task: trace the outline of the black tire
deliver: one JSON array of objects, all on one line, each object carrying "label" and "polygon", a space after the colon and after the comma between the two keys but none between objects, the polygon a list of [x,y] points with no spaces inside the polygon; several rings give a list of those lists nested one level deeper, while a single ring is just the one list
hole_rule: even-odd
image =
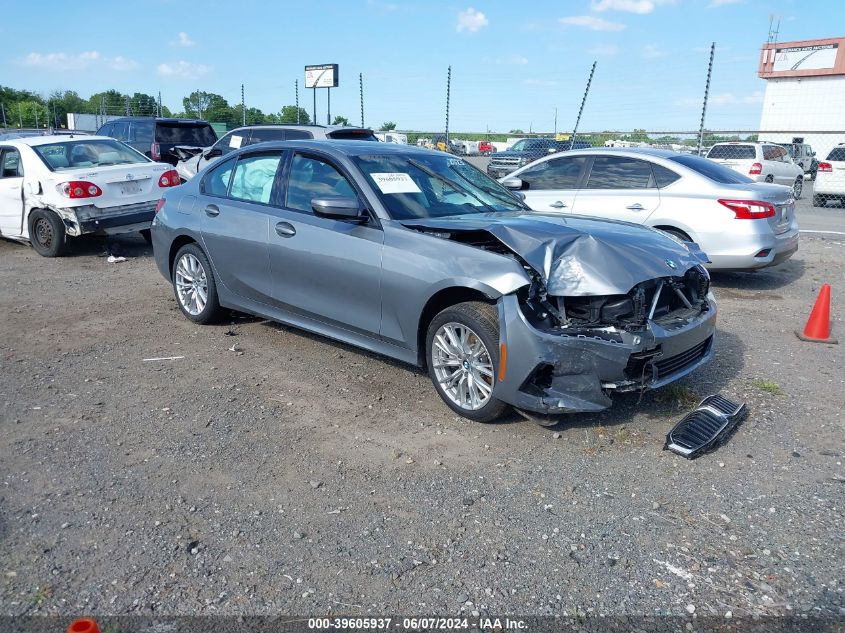
[{"label": "black tire", "polygon": [[803,192],[803,182],[804,178],[802,174],[802,176],[797,177],[794,183],[793,187],[794,199],[801,199]]},{"label": "black tire", "polygon": [[151,230],[149,229],[145,229],[140,231],[140,234],[148,245],[152,245]]},{"label": "black tire", "polygon": [[31,212],[28,220],[30,244],[39,255],[46,257],[57,257],[63,255],[67,249],[67,236],[64,223],[54,211],[43,209],[38,209]]},{"label": "black tire", "polygon": [[[220,317],[222,313],[216,288],[216,284],[211,266],[205,254],[197,244],[191,243],[180,248],[173,260],[172,272],[171,276],[174,293],[178,306],[187,319],[202,324],[210,324],[216,322]],[[206,298],[204,308],[193,314],[186,306],[181,298],[177,280],[180,261],[187,256],[192,256],[202,268],[206,283]]]},{"label": "black tire", "polygon": [[827,201],[826,196],[818,194],[813,195],[813,207],[825,207]]},{"label": "black tire", "polygon": [[772,183],[774,182],[774,178],[773,175],[770,174],[765,177],[765,182],[768,183]]},{"label": "black tire", "polygon": [[464,408],[451,400],[442,385],[438,382],[432,360],[433,344],[435,335],[442,326],[449,323],[455,323],[468,327],[479,337],[486,348],[493,368],[492,387],[495,388],[499,363],[499,335],[498,314],[495,306],[480,302],[465,302],[448,307],[435,316],[428,327],[426,335],[426,357],[429,375],[436,390],[443,400],[455,413],[471,420],[484,423],[493,422],[499,418],[508,410],[509,406],[491,395],[483,406],[475,410]]}]

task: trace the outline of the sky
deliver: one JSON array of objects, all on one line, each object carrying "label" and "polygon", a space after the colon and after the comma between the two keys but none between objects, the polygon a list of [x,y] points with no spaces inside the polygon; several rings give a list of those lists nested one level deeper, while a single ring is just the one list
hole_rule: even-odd
[{"label": "sky", "polygon": [[[195,88],[219,94],[237,104],[244,84],[246,106],[274,112],[295,101],[295,80],[299,80],[299,105],[312,112],[312,91],[303,89],[305,64],[339,63],[339,87],[331,90],[331,113],[361,124],[358,73],[364,76],[364,123],[372,128],[393,120],[399,129],[436,130],[445,129],[447,69],[451,64],[449,131],[553,131],[568,131],[574,126],[592,62],[598,62],[579,127],[581,131],[620,130],[678,131],[698,129],[711,41],[716,48],[706,125],[709,129],[754,129],[759,126],[765,82],[756,76],[760,47],[768,38],[770,14],[780,21],[778,41],[845,36],[845,3],[841,0],[454,0],[342,0],[203,2],[163,0],[81,1],[38,4],[51,18],[34,20],[29,2],[6,2],[0,29],[5,54],[0,62],[0,84],[46,94],[54,90],[75,90],[83,97],[107,89],[158,94],[172,111],[182,111],[182,98]],[[317,90],[317,120],[326,122],[327,90]]]}]

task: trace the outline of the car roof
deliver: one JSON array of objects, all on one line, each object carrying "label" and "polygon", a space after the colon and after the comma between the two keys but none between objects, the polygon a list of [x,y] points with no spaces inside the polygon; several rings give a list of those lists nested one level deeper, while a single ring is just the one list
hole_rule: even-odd
[{"label": "car roof", "polygon": [[[8,143],[21,145],[36,146],[60,142],[64,143],[77,141],[73,135],[63,134],[61,135],[49,135],[25,137],[9,140]],[[113,137],[91,135],[89,134],[80,134],[79,141],[101,140],[114,141]]]},{"label": "car roof", "polygon": [[126,116],[107,120],[104,124],[122,121],[148,121],[172,123],[206,124],[209,125],[211,124],[207,121],[199,119],[185,118],[159,117],[143,116]]},{"label": "car roof", "polygon": [[244,126],[240,126],[231,130],[227,131],[227,133],[240,130],[253,129],[284,129],[325,130],[328,132],[333,132],[339,130],[348,130],[352,131],[363,130],[372,131],[370,128],[353,126],[331,125],[327,126],[323,125],[309,124],[283,123],[274,124],[263,123],[259,124],[249,124]]},{"label": "car roof", "polygon": [[548,155],[551,157],[559,156],[563,154],[569,155],[595,153],[603,153],[638,156],[639,155],[654,156],[656,157],[669,158],[682,153],[670,150],[654,148],[638,148],[634,147],[630,148],[618,147],[591,147],[587,148],[574,149],[564,152]]},{"label": "car roof", "polygon": [[413,145],[407,145],[369,141],[330,139],[322,140],[308,140],[273,141],[255,144],[248,146],[241,151],[251,151],[257,149],[268,149],[274,147],[282,149],[306,149],[317,150],[343,156],[380,155],[432,155],[452,156],[439,151],[426,149]]}]

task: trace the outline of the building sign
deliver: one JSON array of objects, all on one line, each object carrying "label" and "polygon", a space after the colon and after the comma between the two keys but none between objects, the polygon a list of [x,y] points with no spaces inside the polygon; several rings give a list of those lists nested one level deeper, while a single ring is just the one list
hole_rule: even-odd
[{"label": "building sign", "polygon": [[776,72],[785,71],[817,70],[834,68],[838,51],[838,44],[826,44],[824,45],[776,48],[772,70]]},{"label": "building sign", "polygon": [[329,88],[338,86],[338,64],[325,64],[321,65],[311,65],[305,66],[305,88]]}]

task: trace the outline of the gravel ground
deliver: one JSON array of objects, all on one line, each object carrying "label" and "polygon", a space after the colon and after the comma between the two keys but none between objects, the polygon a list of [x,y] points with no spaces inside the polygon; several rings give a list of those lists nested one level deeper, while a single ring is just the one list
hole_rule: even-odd
[{"label": "gravel ground", "polygon": [[[710,365],[668,389],[619,398],[612,409],[599,415],[577,415],[549,430],[514,417],[489,426],[456,419],[440,401],[426,376],[409,367],[288,328],[241,315],[220,326],[198,327],[182,317],[144,242],[131,237],[118,241],[129,261],[113,265],[97,255],[104,242],[88,240],[68,258],[42,259],[27,247],[0,241],[0,478],[0,614],[321,614],[326,613],[637,614],[730,615],[804,613],[843,616],[843,541],[845,345],[802,344],[792,332],[803,323],[823,281],[834,285],[834,334],[844,339],[845,241],[815,235],[804,238],[795,258],[763,273],[713,276],[720,312],[716,357]],[[716,391],[748,402],[751,416],[725,446],[692,462],[661,450],[664,436],[697,397]]]}]

